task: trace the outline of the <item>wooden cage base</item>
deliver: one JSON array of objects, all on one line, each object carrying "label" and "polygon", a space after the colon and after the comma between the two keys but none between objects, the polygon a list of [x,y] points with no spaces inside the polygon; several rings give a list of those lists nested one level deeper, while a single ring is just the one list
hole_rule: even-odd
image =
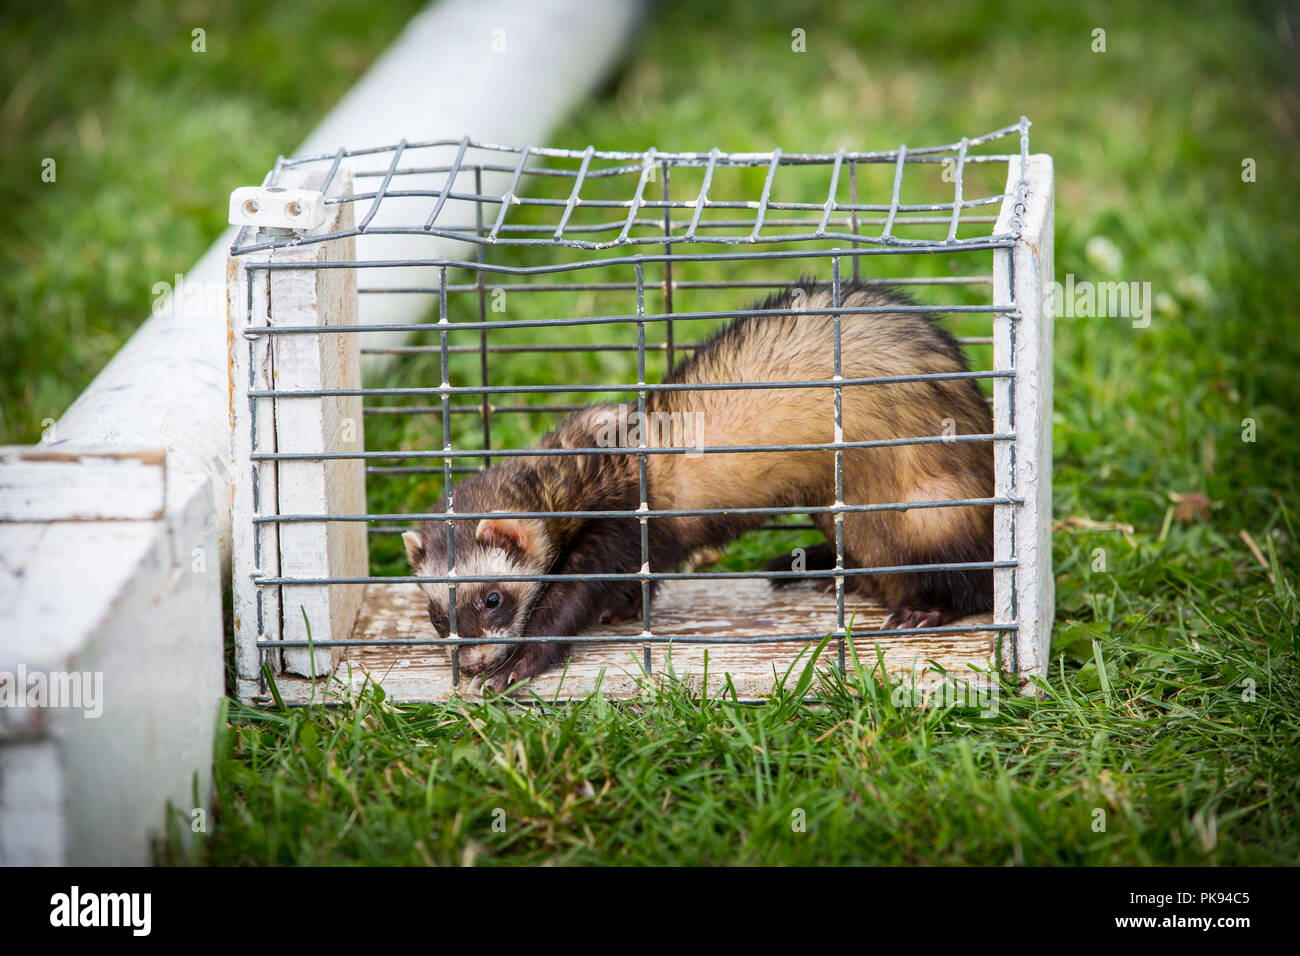
[{"label": "wooden cage base", "polygon": [[[653,622],[657,632],[721,638],[780,633],[828,633],[835,628],[835,597],[805,584],[776,590],[762,580],[692,581],[668,581],[659,592],[653,605]],[[878,647],[890,676],[896,679],[915,674],[918,687],[931,687],[949,677],[978,687],[989,684],[986,673],[998,669],[998,631],[871,638],[871,632],[881,627],[888,613],[877,605],[855,601],[846,606],[846,618],[853,612],[853,643],[864,666],[874,666]],[[347,648],[331,682],[318,681],[313,693],[312,680],[285,674],[277,678],[278,690],[288,704],[339,698],[345,687],[360,688],[368,679],[381,685],[392,700],[434,701],[477,696],[467,677],[453,687],[450,658],[441,647],[388,646]],[[807,658],[806,641],[746,645],[651,644],[651,674],[689,679],[697,689],[707,666],[707,691],[710,696],[723,694],[728,676],[740,700],[762,700],[803,651],[795,676]],[[643,644],[579,645],[567,667],[536,677],[526,687],[543,699],[582,699],[599,683],[607,698],[638,697],[643,669]],[[426,601],[414,585],[368,586],[352,639],[424,639],[434,636],[426,615]],[[604,633],[633,636],[640,633],[639,622],[608,626]],[[820,662],[833,667],[837,659],[835,642],[829,643]],[[953,622],[962,625],[992,623],[991,613]]]}]

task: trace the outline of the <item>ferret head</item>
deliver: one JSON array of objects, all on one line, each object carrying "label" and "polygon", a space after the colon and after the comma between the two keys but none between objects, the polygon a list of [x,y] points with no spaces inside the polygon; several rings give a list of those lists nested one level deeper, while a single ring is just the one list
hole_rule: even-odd
[{"label": "ferret head", "polygon": [[[505,516],[481,520],[471,527],[470,522],[456,520],[454,535],[454,571],[456,576],[487,577],[511,575],[544,574],[550,566],[554,550],[542,520]],[[544,584],[532,581],[473,581],[456,584],[456,638],[471,640],[482,638],[519,638]],[[402,534],[413,572],[419,576],[443,576],[448,574],[447,539],[445,522],[426,522],[420,532],[410,531]],[[463,672],[472,675],[488,670],[512,651],[511,644],[472,644],[460,648],[459,665]],[[420,583],[428,599],[428,616],[440,639],[450,636],[450,590],[447,583]]]}]

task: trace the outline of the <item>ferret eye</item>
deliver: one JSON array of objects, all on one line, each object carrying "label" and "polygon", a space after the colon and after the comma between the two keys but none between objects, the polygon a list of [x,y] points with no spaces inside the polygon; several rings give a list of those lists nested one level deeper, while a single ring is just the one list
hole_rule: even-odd
[{"label": "ferret eye", "polygon": [[484,605],[489,610],[496,608],[501,602],[501,597],[500,593],[496,591],[492,591],[485,596]]}]

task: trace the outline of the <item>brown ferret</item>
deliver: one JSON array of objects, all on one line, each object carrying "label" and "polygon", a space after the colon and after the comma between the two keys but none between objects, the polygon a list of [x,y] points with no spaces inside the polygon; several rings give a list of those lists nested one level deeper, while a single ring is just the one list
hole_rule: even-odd
[{"label": "brown ferret", "polygon": [[[687,452],[646,456],[647,499],[651,511],[835,505],[835,457],[831,450],[718,453],[690,452],[691,447],[819,444],[834,442],[834,389],[823,387],[649,392],[644,434],[647,447],[687,446]],[[561,582],[468,582],[457,584],[456,633],[461,640],[556,636],[557,643],[467,644],[460,648],[460,669],[498,691],[565,661],[571,648],[563,641],[596,624],[640,615],[642,586],[635,580]],[[831,286],[810,282],[769,297],[756,310],[798,310],[793,314],[742,317],[726,325],[664,381],[671,383],[830,381],[834,376],[834,331]],[[459,576],[636,573],[642,569],[639,521],[635,518],[524,518],[504,516],[454,524],[454,571]],[[635,511],[640,504],[638,455],[512,457],[455,485],[453,510],[461,513]],[[843,451],[843,503],[860,504],[989,498],[994,488],[992,445],[986,441],[900,445]],[[845,568],[991,561],[992,509],[984,505],[845,513],[843,523]],[[842,386],[843,442],[991,432],[990,410],[974,379]],[[841,374],[844,380],[969,371],[958,343],[931,318],[916,311],[841,315]],[[992,607],[992,572],[984,568],[846,576],[845,588],[876,598],[892,611],[886,627],[933,627]],[[769,515],[727,515],[655,517],[648,521],[649,571],[675,571],[697,549],[720,546],[768,521]],[[538,449],[640,446],[642,420],[626,405],[594,405],[572,415],[540,441]],[[442,576],[448,572],[446,522],[433,520],[403,535],[412,567],[419,576]],[[887,307],[910,303],[899,294],[842,282],[842,308]],[[812,518],[829,543],[809,550],[808,571],[834,569],[834,516],[821,512]],[[430,620],[441,637],[450,632],[447,584],[426,583]],[[791,570],[789,556],[768,563],[771,570]]]}]

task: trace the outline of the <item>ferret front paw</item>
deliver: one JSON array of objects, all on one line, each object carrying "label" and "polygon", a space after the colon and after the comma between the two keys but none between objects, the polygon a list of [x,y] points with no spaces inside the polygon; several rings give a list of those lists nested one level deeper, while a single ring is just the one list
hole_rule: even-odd
[{"label": "ferret front paw", "polygon": [[941,609],[933,608],[910,608],[905,607],[894,609],[882,625],[882,629],[909,629],[940,626],[951,620],[953,616]]},{"label": "ferret front paw", "polygon": [[483,691],[489,690],[498,694],[503,694],[519,680],[512,671],[501,670],[495,674],[484,677],[480,686]]},{"label": "ferret front paw", "polygon": [[640,618],[640,612],[639,608],[609,609],[602,611],[597,623],[603,625],[617,625],[636,620]]},{"label": "ferret front paw", "polygon": [[483,687],[499,694],[505,693],[509,688],[552,668],[563,660],[564,652],[555,645],[539,644],[522,645],[519,651],[511,655],[498,667],[483,676]]}]

